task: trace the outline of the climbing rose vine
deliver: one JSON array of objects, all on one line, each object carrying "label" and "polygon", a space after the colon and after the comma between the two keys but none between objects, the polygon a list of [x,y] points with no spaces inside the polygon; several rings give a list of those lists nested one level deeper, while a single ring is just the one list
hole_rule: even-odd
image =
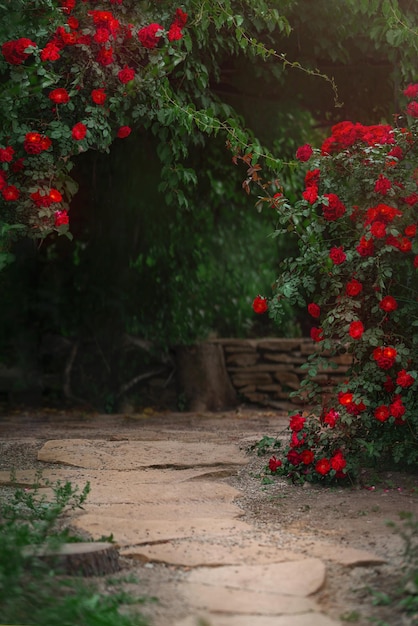
[{"label": "climbing rose vine", "polygon": [[78,187],[70,175],[74,157],[90,149],[106,151],[114,140],[127,138],[141,115],[139,110],[160,80],[184,57],[180,42],[189,16],[179,7],[173,15],[162,15],[161,23],[147,23],[147,17],[136,10],[130,13],[121,0],[103,2],[104,9],[94,0],[60,0],[57,10],[48,14],[47,29],[44,24],[29,36],[0,42],[0,70],[2,77],[0,148],[0,200],[2,216],[1,236],[17,231],[35,238],[43,238],[52,232],[69,233],[69,204]]},{"label": "climbing rose vine", "polygon": [[[253,309],[260,314],[267,309],[275,320],[280,321],[284,303],[298,304],[306,308],[312,324],[313,353],[306,364],[307,375],[299,392],[307,408],[290,417],[290,440],[281,459],[272,458],[268,466],[271,472],[287,475],[296,480],[345,481],[356,474],[363,463],[376,458],[390,465],[397,463],[414,464],[418,458],[418,246],[417,237],[418,201],[418,83],[405,88],[406,114],[396,116],[394,125],[381,124],[369,126],[345,121],[337,124],[318,150],[307,144],[298,149],[296,156],[304,170],[304,188],[298,201],[291,205],[282,192],[262,199],[277,210],[278,225],[277,233],[292,233],[299,245],[299,257],[285,259],[272,297],[267,300],[259,295]],[[348,361],[350,365],[344,383],[337,385],[333,380],[330,366],[338,368]]]}]

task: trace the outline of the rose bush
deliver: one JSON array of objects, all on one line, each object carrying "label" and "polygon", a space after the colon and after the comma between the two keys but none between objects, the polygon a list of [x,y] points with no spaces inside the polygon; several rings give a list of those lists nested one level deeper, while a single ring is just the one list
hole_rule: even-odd
[{"label": "rose bush", "polygon": [[[270,471],[291,476],[296,480],[323,481],[346,480],[357,473],[363,463],[376,459],[390,463],[414,464],[418,458],[418,245],[417,238],[418,194],[418,84],[405,88],[404,94],[407,99],[406,115],[397,115],[393,126],[384,124],[368,126],[347,121],[336,124],[319,150],[305,144],[295,154],[305,169],[305,187],[299,200],[291,205],[283,194],[275,198],[274,206],[279,222],[277,233],[291,232],[298,241],[300,256],[284,260],[274,294],[257,312],[267,311],[276,321],[280,321],[285,302],[306,306],[312,321],[311,335],[316,348],[306,364],[307,376],[299,393],[310,409],[290,417],[291,438],[281,463],[270,463]],[[331,358],[347,354],[351,362],[345,383],[332,389],[332,374],[325,382],[322,370],[329,371]],[[270,196],[261,200],[271,202]]]},{"label": "rose bush", "polygon": [[[114,140],[128,137],[131,131],[133,105],[146,98],[153,85],[169,73],[184,56],[180,43],[189,16],[179,7],[172,15],[162,13],[162,24],[146,23],[147,15],[135,12],[135,25],[129,22],[132,15],[120,0],[109,0],[107,10],[102,10],[96,2],[84,0],[61,0],[56,8],[38,9],[39,21],[34,20],[30,36],[0,42],[0,71],[3,79],[0,111],[3,122],[0,134],[0,195],[3,240],[13,229],[35,238],[45,238],[50,232],[69,233],[68,208],[77,187],[70,174],[75,156],[89,149],[106,151]],[[41,20],[43,12],[47,22]]]}]

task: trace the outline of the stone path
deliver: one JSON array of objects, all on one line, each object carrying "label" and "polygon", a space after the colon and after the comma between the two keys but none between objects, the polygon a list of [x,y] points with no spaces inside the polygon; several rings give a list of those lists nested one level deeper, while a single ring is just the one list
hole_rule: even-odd
[{"label": "stone path", "polygon": [[[316,601],[316,595],[327,583],[326,560],[333,559],[344,565],[383,562],[373,555],[328,544],[314,544],[308,557],[284,548],[277,533],[264,534],[242,519],[244,512],[235,502],[241,492],[221,480],[249,462],[244,448],[250,439],[255,441],[263,435],[263,426],[239,420],[228,424],[219,419],[201,420],[194,429],[180,420],[177,429],[161,420],[155,429],[155,421],[129,421],[129,429],[123,419],[96,417],[98,430],[91,429],[91,422],[81,422],[78,429],[72,424],[54,424],[48,428],[40,427],[32,436],[45,440],[45,432],[53,436],[39,448],[38,460],[47,464],[42,476],[52,481],[68,480],[82,489],[88,480],[92,488],[85,509],[73,513],[72,524],[95,539],[112,534],[122,556],[150,563],[164,563],[184,573],[175,583],[175,592],[184,605],[184,617],[170,625],[161,623],[154,626],[337,626],[340,622],[330,618]],[[20,484],[30,484],[34,479],[34,470],[17,470],[16,477]],[[0,471],[0,484],[10,481],[10,471]],[[155,595],[164,599],[165,587],[156,590]]]}]

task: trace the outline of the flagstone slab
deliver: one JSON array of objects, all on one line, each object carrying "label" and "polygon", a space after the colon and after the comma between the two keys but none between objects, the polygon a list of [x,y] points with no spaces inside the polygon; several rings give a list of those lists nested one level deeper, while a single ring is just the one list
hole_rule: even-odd
[{"label": "flagstone slab", "polygon": [[188,582],[231,588],[304,597],[308,596],[320,590],[324,584],[326,575],[326,569],[324,564],[320,559],[308,558],[303,560],[259,565],[224,566],[213,568],[204,567],[192,570],[189,575]]},{"label": "flagstone slab", "polygon": [[299,560],[302,555],[271,545],[261,545],[259,539],[251,537],[247,534],[240,537],[234,537],[234,542],[229,541],[226,549],[225,542],[199,541],[188,540],[159,544],[132,546],[123,550],[121,554],[141,561],[160,562],[168,564],[188,567],[211,566],[242,564],[263,564]]},{"label": "flagstone slab", "polygon": [[90,503],[123,504],[144,504],[154,505],[181,502],[187,505],[191,503],[217,502],[219,507],[223,503],[230,503],[242,493],[227,484],[207,481],[200,481],[164,483],[144,483],[137,485],[132,482],[129,476],[125,477],[125,482],[112,480],[106,481],[106,475],[103,475],[103,482],[92,485],[88,500]]},{"label": "flagstone slab", "polygon": [[136,519],[131,516],[127,519],[123,518],[108,517],[100,513],[98,515],[84,514],[73,519],[71,525],[95,539],[112,535],[117,544],[121,547],[131,545],[156,542],[166,542],[174,539],[187,538],[208,538],[219,535],[225,537],[239,533],[252,530],[251,526],[241,520],[217,518],[193,518],[174,520],[146,520]]},{"label": "flagstone slab", "polygon": [[106,469],[131,470],[146,467],[191,467],[225,465],[245,465],[248,461],[247,455],[234,445],[225,445],[214,442],[203,442],[195,443],[176,440],[164,441],[112,441],[76,439],[48,440],[38,452],[38,460],[51,463],[59,463],[91,469]]},{"label": "flagstone slab", "polygon": [[33,471],[17,471],[12,481],[9,472],[0,472],[0,483],[32,486],[39,482],[41,487],[47,486],[46,480],[52,483],[70,481],[74,487],[83,488],[88,481],[90,485],[89,503],[143,503],[155,504],[176,501],[189,502],[205,502],[215,500],[222,502],[231,502],[241,495],[240,491],[226,484],[203,480],[195,481],[191,479],[200,477],[199,473],[192,470],[150,470],[126,472],[99,470],[65,470],[45,470],[42,474],[42,479]]},{"label": "flagstone slab", "polygon": [[201,502],[177,501],[155,504],[134,504],[130,503],[126,504],[91,504],[87,503],[83,505],[83,510],[90,514],[99,516],[103,515],[109,517],[127,519],[131,517],[137,520],[179,520],[196,517],[209,519],[211,518],[224,519],[235,519],[244,515],[244,511],[240,508],[229,503],[210,500]]},{"label": "flagstone slab", "polygon": [[181,585],[178,591],[184,598],[188,606],[198,609],[202,609],[217,613],[237,614],[281,615],[298,614],[320,610],[316,603],[309,598],[304,597],[284,595],[276,593],[266,593],[247,590],[226,588],[221,586],[213,586],[189,583]]},{"label": "flagstone slab", "polygon": [[307,547],[306,550],[310,556],[318,557],[324,560],[335,562],[347,567],[365,567],[385,564],[387,561],[375,554],[367,551],[323,542],[315,542]]},{"label": "flagstone slab", "polygon": [[247,615],[237,615],[231,616],[212,613],[205,613],[194,616],[190,616],[184,619],[174,622],[173,626],[210,626],[341,626],[341,622],[332,619],[321,613],[316,613],[310,612],[297,615],[268,616],[255,614]]}]

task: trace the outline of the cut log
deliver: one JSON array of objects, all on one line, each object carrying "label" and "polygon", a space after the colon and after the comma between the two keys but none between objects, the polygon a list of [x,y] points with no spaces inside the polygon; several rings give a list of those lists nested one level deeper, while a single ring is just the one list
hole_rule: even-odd
[{"label": "cut log", "polygon": [[106,542],[78,542],[74,543],[65,543],[54,549],[47,546],[28,546],[23,553],[30,559],[35,558],[39,559],[60,573],[72,576],[99,576],[114,573],[120,570],[118,549],[113,544]]}]

